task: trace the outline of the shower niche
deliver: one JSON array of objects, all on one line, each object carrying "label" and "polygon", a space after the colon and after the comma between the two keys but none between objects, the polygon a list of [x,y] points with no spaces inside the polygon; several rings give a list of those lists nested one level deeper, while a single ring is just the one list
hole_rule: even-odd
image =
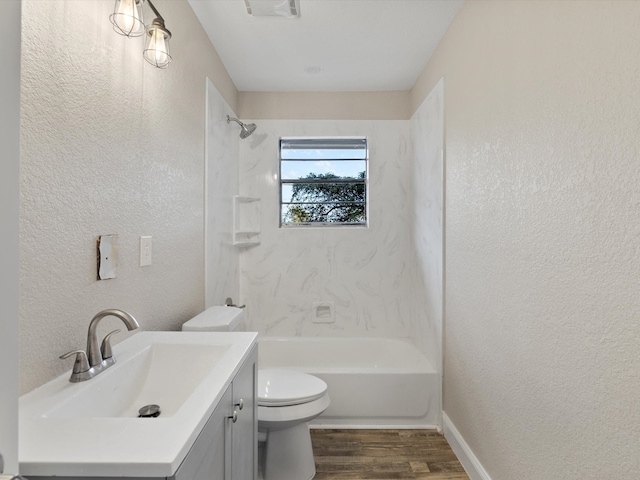
[{"label": "shower niche", "polygon": [[233,232],[232,237],[233,245],[242,246],[248,246],[260,244],[261,225],[261,198],[237,195],[233,197]]}]

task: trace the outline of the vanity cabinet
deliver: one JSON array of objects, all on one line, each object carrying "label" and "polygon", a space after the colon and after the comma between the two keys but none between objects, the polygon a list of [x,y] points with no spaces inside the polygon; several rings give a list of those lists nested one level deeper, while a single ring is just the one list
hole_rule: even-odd
[{"label": "vanity cabinet", "polygon": [[257,378],[257,345],[252,350],[227,390],[183,462],[171,480],[257,480],[258,443],[257,438],[257,403],[255,397]]},{"label": "vanity cabinet", "polygon": [[[256,480],[258,467],[257,396],[257,332],[139,332],[113,347],[119,361],[106,372],[87,382],[70,383],[68,374],[62,375],[20,398],[20,468],[22,475],[30,480]],[[159,418],[137,419],[138,405],[157,404],[162,408]]]},{"label": "vanity cabinet", "polygon": [[232,435],[230,417],[232,413],[232,386],[229,386],[217,407],[214,411],[183,462],[174,476],[170,480],[228,480],[230,476],[230,467],[231,449],[227,447],[228,440]]},{"label": "vanity cabinet", "polygon": [[256,397],[257,385],[257,346],[256,346],[242,368],[236,376],[232,384],[233,402],[233,408],[236,412],[237,418],[236,423],[230,422],[232,426],[231,439],[231,480],[257,479],[258,453],[258,436],[257,401]]}]

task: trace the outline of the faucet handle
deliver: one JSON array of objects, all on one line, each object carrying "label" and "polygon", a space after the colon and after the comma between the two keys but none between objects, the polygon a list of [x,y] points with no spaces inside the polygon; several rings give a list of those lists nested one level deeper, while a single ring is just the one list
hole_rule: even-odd
[{"label": "faucet handle", "polygon": [[90,367],[86,353],[84,350],[74,350],[64,354],[59,357],[61,359],[65,359],[75,354],[76,355],[72,373],[74,374],[78,374],[86,372],[90,370]]},{"label": "faucet handle", "polygon": [[87,355],[84,350],[74,350],[64,354],[59,357],[61,359],[65,359],[75,354],[76,356],[71,376],[70,375],[69,381],[73,383],[81,382],[92,378],[96,373],[94,368],[90,367]]},{"label": "faucet handle", "polygon": [[115,363],[115,359],[113,356],[111,344],[110,339],[112,335],[120,332],[120,329],[116,329],[105,336],[102,342],[100,350],[103,360],[107,361],[108,360],[111,364]]}]

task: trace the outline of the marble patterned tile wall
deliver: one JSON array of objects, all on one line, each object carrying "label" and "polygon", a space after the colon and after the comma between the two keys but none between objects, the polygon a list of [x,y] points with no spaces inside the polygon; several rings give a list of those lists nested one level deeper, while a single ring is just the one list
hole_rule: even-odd
[{"label": "marble patterned tile wall", "polygon": [[[411,222],[411,157],[409,121],[325,121],[259,120],[257,132],[240,143],[240,194],[261,198],[261,244],[241,249],[240,260],[240,281],[241,301],[247,304],[247,322],[249,328],[271,336],[357,336],[406,337],[413,331],[411,298],[414,293],[412,278],[410,226]],[[297,228],[279,228],[278,141],[281,136],[367,136],[369,144],[369,227]],[[335,323],[313,323],[313,305],[317,302],[326,302],[334,306]]]},{"label": "marble patterned tile wall", "polygon": [[220,93],[211,82],[207,79],[206,138],[206,184],[205,215],[206,219],[205,232],[205,287],[205,307],[224,304],[226,297],[237,298],[239,289],[238,270],[239,252],[232,244],[231,232],[232,228],[232,197],[238,193],[238,161],[239,127],[236,123],[228,124],[226,120],[227,115],[235,115]]},{"label": "marble patterned tile wall", "polygon": [[411,133],[413,156],[412,190],[413,194],[412,240],[415,257],[415,279],[412,283],[415,301],[412,305],[418,310],[412,316],[423,320],[412,323],[411,336],[416,344],[432,361],[441,375],[442,373],[443,282],[443,202],[444,194],[443,167],[444,129],[444,82],[442,78],[413,116],[411,120]]}]

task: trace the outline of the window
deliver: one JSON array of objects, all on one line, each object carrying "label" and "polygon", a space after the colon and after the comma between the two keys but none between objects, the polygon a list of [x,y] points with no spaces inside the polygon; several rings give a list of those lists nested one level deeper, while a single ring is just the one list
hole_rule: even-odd
[{"label": "window", "polygon": [[367,139],[361,138],[281,138],[280,143],[280,226],[326,226],[347,225],[366,226],[367,219]]}]

